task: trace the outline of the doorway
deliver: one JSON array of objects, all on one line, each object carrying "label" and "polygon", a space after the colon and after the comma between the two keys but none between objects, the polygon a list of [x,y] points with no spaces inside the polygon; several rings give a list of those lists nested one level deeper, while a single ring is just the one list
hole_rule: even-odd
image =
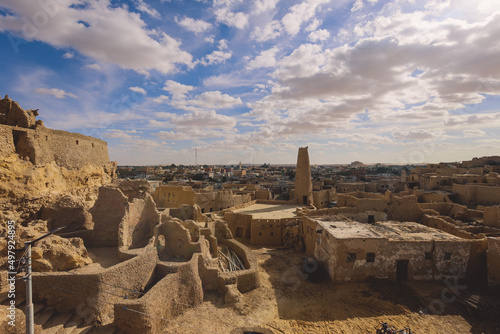
[{"label": "doorway", "polygon": [[306,204],[307,206],[308,202],[308,196],[303,196],[303,204]]},{"label": "doorway", "polygon": [[396,277],[398,282],[408,281],[408,270],[409,260],[397,260]]}]

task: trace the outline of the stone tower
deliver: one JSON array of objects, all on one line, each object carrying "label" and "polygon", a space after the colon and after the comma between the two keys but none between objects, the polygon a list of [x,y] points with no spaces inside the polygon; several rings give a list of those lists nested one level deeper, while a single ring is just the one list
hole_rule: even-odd
[{"label": "stone tower", "polygon": [[297,163],[296,167],[295,186],[295,198],[298,203],[308,205],[313,203],[312,190],[311,174],[309,157],[308,152],[308,147],[300,147],[298,153]]}]

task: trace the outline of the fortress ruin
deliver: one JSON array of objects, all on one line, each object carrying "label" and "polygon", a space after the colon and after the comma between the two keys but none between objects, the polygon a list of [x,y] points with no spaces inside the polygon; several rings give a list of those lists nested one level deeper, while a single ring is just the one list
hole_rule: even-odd
[{"label": "fortress ruin", "polygon": [[[254,183],[227,183],[218,187],[156,181],[154,189],[147,180],[116,179],[116,163],[110,162],[106,142],[91,137],[47,128],[36,118],[38,110],[24,110],[15,102],[6,97],[0,101],[0,172],[1,234],[7,235],[6,221],[15,221],[17,230],[17,260],[23,254],[23,241],[34,239],[60,226],[64,229],[34,245],[32,255],[36,331],[42,333],[262,333],[344,332],[344,325],[351,332],[373,330],[388,317],[406,326],[408,321],[422,331],[446,328],[451,332],[461,332],[468,324],[463,313],[443,316],[412,308],[413,297],[419,304],[436,302],[433,293],[442,293],[442,283],[457,282],[473,289],[474,293],[459,291],[457,304],[470,310],[475,306],[488,316],[497,315],[497,307],[485,312],[484,305],[500,305],[496,297],[500,284],[500,203],[497,158],[475,159],[454,167],[439,165],[422,167],[402,176],[398,182],[323,182],[312,178],[308,147],[299,148],[295,175],[288,198],[275,200],[271,190]],[[21,272],[16,283],[16,304],[19,317],[23,320],[24,284]],[[7,272],[0,273],[0,297],[6,302]],[[401,302],[399,293],[412,300]],[[246,175],[240,164],[238,175]],[[0,306],[0,312],[6,312],[6,304]],[[5,255],[6,242],[0,248]],[[14,332],[25,332],[19,326]]]}]

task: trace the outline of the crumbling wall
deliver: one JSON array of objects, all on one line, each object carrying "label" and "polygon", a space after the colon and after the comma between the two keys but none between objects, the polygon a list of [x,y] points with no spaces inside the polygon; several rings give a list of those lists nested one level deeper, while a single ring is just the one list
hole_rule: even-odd
[{"label": "crumbling wall", "polygon": [[420,208],[425,209],[431,209],[437,211],[440,215],[447,216],[464,221],[468,221],[477,218],[482,218],[483,214],[481,211],[468,209],[466,206],[450,202],[444,203],[446,202],[440,202],[438,203],[419,203]]},{"label": "crumbling wall", "polygon": [[229,229],[235,238],[241,238],[250,239],[251,235],[251,228],[252,216],[250,215],[231,212],[224,212],[224,218],[228,224]]},{"label": "crumbling wall", "polygon": [[[170,273],[162,278],[144,295],[139,299],[135,299],[124,301],[123,299],[114,306],[115,321],[114,324],[122,331],[126,333],[160,333],[168,325],[163,319],[173,319],[180,314],[191,305],[195,306],[199,304],[203,301],[203,297],[202,282],[198,274],[198,259],[194,258],[176,269],[176,272]],[[131,311],[129,309],[138,311],[139,313]],[[140,313],[145,313],[150,315],[145,315]]]},{"label": "crumbling wall", "polygon": [[469,184],[462,185],[458,184],[453,184],[452,188],[452,192],[457,196],[457,200],[460,204],[469,205],[496,205],[500,204],[500,187],[494,186],[481,185]]},{"label": "crumbling wall", "polygon": [[313,191],[312,193],[313,199],[313,203],[316,208],[324,208],[328,207],[329,204],[335,200],[336,200],[336,193],[335,189],[327,189],[325,190]]},{"label": "crumbling wall", "polygon": [[490,226],[493,227],[500,227],[500,206],[491,206],[489,207],[484,207],[484,225]]},{"label": "crumbling wall", "polygon": [[428,203],[441,202],[450,203],[452,202],[446,194],[432,192],[430,193],[421,193],[418,197],[419,202]]},{"label": "crumbling wall", "polygon": [[488,285],[492,288],[496,288],[500,287],[500,238],[489,237],[488,240],[487,261],[488,281]]},{"label": "crumbling wall", "polygon": [[406,221],[413,222],[417,222],[424,214],[422,210],[418,205],[417,196],[411,195],[409,196],[400,197],[396,196],[392,196],[389,206],[387,210],[387,215],[389,220]]},{"label": "crumbling wall", "polygon": [[302,223],[301,230],[304,244],[305,252],[306,254],[311,256],[315,254],[316,243],[319,235],[315,232],[318,230],[315,220],[305,216],[302,218],[301,225]]},{"label": "crumbling wall", "polygon": [[154,245],[158,252],[159,257],[161,261],[170,261],[179,262],[188,261],[192,258],[193,254],[201,252],[200,244],[196,242],[192,242],[191,234],[187,228],[183,226],[183,225],[179,219],[163,216],[161,217],[162,221],[154,230]]},{"label": "crumbling wall", "polygon": [[212,191],[195,192],[191,187],[179,186],[165,186],[157,187],[153,195],[153,197],[158,207],[163,208],[178,208],[185,204],[198,205],[203,213],[218,211],[243,204],[251,201],[251,194],[235,195],[232,190]]},{"label": "crumbling wall", "polygon": [[150,194],[146,193],[144,199],[136,198],[127,206],[126,214],[121,221],[118,232],[118,246],[123,247],[126,249],[133,249],[145,247],[153,236],[155,227],[160,221],[160,215]]},{"label": "crumbling wall", "polygon": [[37,110],[26,110],[22,109],[18,103],[12,100],[6,95],[5,98],[0,100],[0,124],[20,127],[25,128],[34,128],[36,124],[36,117],[38,114]]},{"label": "crumbling wall", "polygon": [[96,322],[100,324],[107,324],[113,322],[114,314],[112,304],[122,302],[124,298],[137,298],[141,296],[134,291],[141,291],[145,288],[152,277],[157,260],[156,251],[152,249],[133,258],[98,272],[97,271],[76,274],[71,272],[54,272],[49,275],[42,273],[33,273],[33,296],[35,304],[42,303],[61,312],[74,312],[88,322]]},{"label": "crumbling wall", "polygon": [[90,246],[99,247],[107,247],[118,246],[118,233],[122,219],[126,215],[128,207],[128,199],[120,189],[106,186],[100,188],[98,198],[94,205],[89,211],[92,216],[94,224],[93,232],[90,238],[86,241]]},{"label": "crumbling wall", "polygon": [[0,124],[0,142],[2,143],[0,146],[0,158],[8,157],[16,152],[15,148],[14,141],[13,133],[11,128]]}]

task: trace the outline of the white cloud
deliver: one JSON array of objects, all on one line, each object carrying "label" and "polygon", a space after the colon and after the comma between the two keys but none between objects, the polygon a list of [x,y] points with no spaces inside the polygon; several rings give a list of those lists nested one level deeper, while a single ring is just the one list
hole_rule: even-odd
[{"label": "white cloud", "polygon": [[176,71],[176,64],[191,65],[191,54],[180,50],[180,43],[166,34],[146,29],[146,24],[137,13],[132,13],[124,6],[112,6],[109,0],[89,0],[85,2],[85,6],[72,6],[73,2],[67,2],[55,7],[51,17],[42,24],[35,25],[24,18],[35,18],[41,11],[39,3],[28,6],[23,1],[11,0],[5,0],[1,4],[15,15],[10,16],[0,15],[0,31],[11,32],[28,40],[35,40],[47,43],[57,48],[72,48],[84,55],[100,62],[107,62],[116,64],[126,69],[139,70],[156,70],[162,73],[170,73]]},{"label": "white cloud", "polygon": [[74,53],[70,52],[65,52],[67,53],[64,53],[62,57],[65,59],[73,59],[74,57]]},{"label": "white cloud", "polygon": [[35,91],[33,92],[44,95],[51,95],[56,98],[59,99],[63,99],[67,97],[68,96],[73,98],[77,98],[77,96],[71,93],[69,93],[61,89],[53,88],[47,89],[49,88],[37,88],[33,90]]},{"label": "white cloud", "polygon": [[417,130],[397,131],[392,133],[393,138],[397,140],[420,140],[435,139],[449,137],[443,133],[445,132],[439,131],[430,131],[419,129],[421,130]]},{"label": "white cloud", "polygon": [[225,24],[228,26],[233,26],[239,29],[245,28],[248,24],[248,14],[241,12],[236,12],[236,13],[231,11],[227,8],[220,8],[215,11],[216,18],[218,22]]},{"label": "white cloud", "polygon": [[283,29],[283,28],[280,22],[276,20],[275,20],[268,23],[264,26],[263,27],[257,26],[253,32],[252,33],[252,38],[259,42],[264,42],[275,39],[280,36]]},{"label": "white cloud", "polygon": [[363,8],[364,4],[363,5],[363,0],[356,0],[351,9],[351,12],[355,12],[361,10]]},{"label": "white cloud", "polygon": [[306,27],[305,31],[310,32],[317,30],[318,28],[322,23],[321,21],[316,18],[312,20],[310,24]]},{"label": "white cloud", "polygon": [[85,68],[94,70],[101,71],[102,69],[101,65],[100,65],[96,63],[92,64],[89,64],[85,65]]},{"label": "white cloud", "polygon": [[212,52],[212,53],[207,55],[197,62],[205,66],[214,65],[219,64],[224,62],[232,57],[232,52],[230,51],[227,52],[219,50],[217,50]]},{"label": "white cloud", "polygon": [[164,95],[161,95],[157,97],[152,99],[153,102],[156,103],[160,104],[168,102],[170,98],[168,96]]},{"label": "white cloud", "polygon": [[159,19],[162,17],[161,16],[157,10],[153,8],[149,5],[143,0],[135,0],[135,3],[138,10],[147,14],[153,17],[154,18]]},{"label": "white cloud", "polygon": [[203,33],[211,29],[212,25],[211,24],[200,19],[195,19],[187,17],[182,18],[184,19],[178,20],[176,17],[176,22],[181,26],[187,30],[198,34]]},{"label": "white cloud", "polygon": [[136,92],[143,95],[146,95],[147,93],[145,89],[140,87],[129,87],[129,90]]},{"label": "white cloud", "polygon": [[465,137],[482,137],[486,135],[486,133],[485,132],[481,130],[476,128],[471,128],[473,129],[467,129],[463,130],[463,133]]},{"label": "white cloud", "polygon": [[226,94],[223,94],[219,91],[209,91],[196,96],[193,100],[186,101],[187,104],[209,109],[225,109],[234,107],[236,105],[242,104],[242,100],[238,97],[237,99]]},{"label": "white cloud", "polygon": [[261,52],[261,54],[256,57],[248,63],[247,68],[249,69],[253,69],[267,67],[274,67],[276,64],[276,55],[278,51],[279,53],[279,49],[278,47],[274,47],[272,48]]},{"label": "white cloud", "polygon": [[171,96],[175,99],[183,99],[187,93],[194,89],[194,87],[193,86],[185,85],[182,84],[171,80],[167,80],[165,83],[165,88],[164,86],[163,90],[167,91],[173,95]]},{"label": "white cloud", "polygon": [[289,12],[283,17],[282,22],[283,25],[288,34],[292,35],[296,35],[300,30],[302,24],[308,21],[313,18],[315,14],[318,7],[323,4],[330,2],[330,0],[306,0],[301,3],[295,5],[291,7]]},{"label": "white cloud", "polygon": [[190,131],[195,128],[205,129],[203,128],[220,129],[224,129],[228,130],[234,128],[236,121],[233,117],[218,114],[213,110],[205,110],[201,111],[200,110],[180,115],[170,114],[164,115],[162,118],[169,120],[165,122],[161,122],[154,120],[150,120],[150,125],[154,127],[166,127],[171,128],[175,126],[177,130]]},{"label": "white cloud", "polygon": [[254,4],[254,7],[253,14],[258,14],[270,11],[274,9],[280,0],[256,0]]},{"label": "white cloud", "polygon": [[328,40],[326,39],[330,38],[330,33],[325,29],[319,29],[321,30],[312,31],[308,36],[308,40],[313,41],[311,42],[323,41]]},{"label": "white cloud", "polygon": [[228,49],[228,41],[225,39],[221,39],[218,44],[219,50],[224,50]]}]

